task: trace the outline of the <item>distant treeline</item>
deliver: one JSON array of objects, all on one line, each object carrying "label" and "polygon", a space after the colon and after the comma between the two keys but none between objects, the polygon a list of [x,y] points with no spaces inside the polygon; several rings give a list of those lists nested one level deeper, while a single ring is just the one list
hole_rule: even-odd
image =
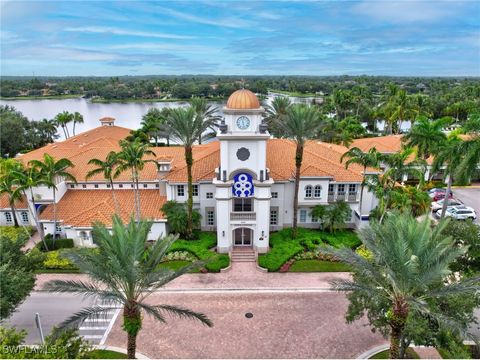
[{"label": "distant treeline", "polygon": [[[381,95],[388,84],[394,84],[398,86],[409,94],[423,93],[432,97],[450,97],[465,91],[480,97],[480,78],[444,78],[398,77],[349,76],[327,76],[323,77],[313,76],[226,76],[204,75],[193,76],[185,75],[181,76],[132,76],[110,77],[1,77],[0,97],[62,97],[78,95],[88,98],[98,98],[106,100],[150,99],[188,99],[192,97],[223,98],[227,97],[238,88],[245,87],[259,94],[266,94],[270,91],[278,91],[293,95],[328,95],[338,89],[351,90],[357,87],[364,87],[372,96]],[[450,100],[454,102],[464,100],[458,97]]]}]

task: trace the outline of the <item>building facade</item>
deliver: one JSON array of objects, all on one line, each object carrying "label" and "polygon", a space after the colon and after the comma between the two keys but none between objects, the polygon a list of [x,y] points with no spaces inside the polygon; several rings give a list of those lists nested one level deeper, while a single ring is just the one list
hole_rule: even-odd
[{"label": "building facade", "polygon": [[[232,94],[223,110],[224,118],[214,141],[193,147],[193,205],[201,213],[201,229],[207,231],[216,231],[218,241],[217,248],[218,252],[230,252],[235,246],[251,247],[258,253],[268,252],[270,233],[293,225],[293,212],[295,157],[296,144],[288,139],[272,139],[263,120],[264,111],[254,93],[241,89]],[[87,179],[86,175],[93,167],[87,163],[92,158],[105,159],[108,152],[121,150],[118,142],[129,135],[130,129],[115,126],[113,118],[103,118],[99,127],[60,142],[49,145],[18,157],[25,163],[33,159],[41,159],[45,152],[57,159],[68,157],[75,165],[70,171],[77,180],[77,184],[57,178],[56,210],[57,216],[57,232],[66,237],[73,238],[77,246],[90,246],[94,244],[91,233],[93,222],[100,222],[110,226],[112,214],[117,213],[127,222],[133,214],[133,184],[129,173],[122,173],[114,182],[113,189],[100,175]],[[319,227],[318,221],[310,213],[314,206],[331,204],[339,200],[347,201],[351,210],[347,226],[360,227],[368,222],[368,214],[377,204],[375,197],[364,189],[362,210],[359,206],[363,167],[353,164],[346,169],[340,158],[348,149],[343,146],[315,141],[307,141],[300,177],[298,220],[299,226]],[[154,222],[148,240],[154,240],[168,232],[168,223],[160,208],[167,201],[187,202],[187,173],[183,146],[165,147],[153,147],[155,164],[149,162],[140,173],[141,216]],[[52,189],[41,187],[33,189],[35,207],[39,209],[41,223],[47,233],[53,233],[54,215]],[[2,210],[5,224],[10,224],[5,214],[9,212],[8,206]]]}]

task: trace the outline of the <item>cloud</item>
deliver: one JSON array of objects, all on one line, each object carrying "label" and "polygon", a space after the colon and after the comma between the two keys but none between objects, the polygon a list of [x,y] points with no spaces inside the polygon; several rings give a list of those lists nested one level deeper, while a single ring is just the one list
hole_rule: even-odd
[{"label": "cloud", "polygon": [[380,21],[391,23],[421,22],[425,21],[429,22],[438,20],[452,16],[452,12],[461,8],[461,2],[447,1],[420,1],[416,0],[402,1],[396,0],[376,1],[366,0],[353,6],[352,11],[357,14],[365,16]]},{"label": "cloud", "polygon": [[208,54],[207,53],[219,52],[221,50],[219,48],[212,46],[192,44],[182,44],[160,43],[155,43],[150,42],[146,43],[128,43],[117,45],[113,45],[108,48],[115,50],[157,50],[177,52],[200,53]]},{"label": "cloud", "polygon": [[163,8],[159,11],[165,14],[179,19],[186,20],[191,22],[214,26],[222,27],[235,28],[248,28],[256,26],[252,21],[243,19],[239,17],[220,17],[216,19],[212,19],[199,16],[178,11],[171,9]]},{"label": "cloud", "polygon": [[70,32],[93,33],[107,33],[117,35],[133,36],[142,37],[160,38],[169,39],[194,39],[196,36],[188,36],[184,35],[170,34],[158,32],[150,32],[131,30],[120,29],[112,27],[92,26],[85,26],[83,27],[68,27],[63,30]]}]

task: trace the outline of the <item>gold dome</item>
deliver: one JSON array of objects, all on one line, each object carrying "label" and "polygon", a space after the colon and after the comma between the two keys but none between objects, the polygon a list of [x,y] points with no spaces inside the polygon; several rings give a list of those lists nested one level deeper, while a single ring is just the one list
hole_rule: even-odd
[{"label": "gold dome", "polygon": [[230,109],[256,109],[260,108],[260,103],[256,95],[252,91],[245,89],[241,89],[232,93],[228,99],[226,107]]}]

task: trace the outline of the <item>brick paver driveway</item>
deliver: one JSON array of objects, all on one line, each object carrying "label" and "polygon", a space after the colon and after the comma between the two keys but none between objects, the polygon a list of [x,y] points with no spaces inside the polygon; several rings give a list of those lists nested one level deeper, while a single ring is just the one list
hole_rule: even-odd
[{"label": "brick paver driveway", "polygon": [[[379,335],[371,332],[365,319],[351,324],[346,324],[344,318],[347,302],[345,295],[333,292],[308,290],[303,292],[290,290],[283,292],[268,293],[255,291],[247,292],[223,292],[218,290],[198,293],[156,293],[149,298],[153,304],[167,303],[186,307],[205,313],[215,323],[212,329],[193,321],[169,318],[168,324],[162,324],[145,315],[143,328],[138,338],[138,351],[152,358],[354,358],[371,348],[387,342]],[[119,316],[105,344],[126,348],[126,335],[121,329],[121,318]],[[253,313],[253,319],[244,317],[247,312]]]}]

